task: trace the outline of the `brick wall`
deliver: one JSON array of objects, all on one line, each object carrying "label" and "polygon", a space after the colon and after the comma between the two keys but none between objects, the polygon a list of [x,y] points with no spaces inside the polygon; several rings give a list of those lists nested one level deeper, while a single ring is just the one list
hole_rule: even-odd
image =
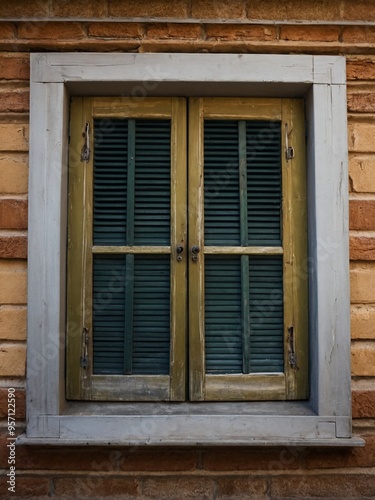
[{"label": "brick wall", "polygon": [[[351,294],[353,399],[354,432],[366,440],[365,448],[352,450],[262,449],[223,448],[211,449],[94,449],[17,447],[17,497],[101,497],[112,496],[152,498],[330,498],[375,498],[375,112],[375,0],[247,0],[86,0],[14,0],[0,3],[0,107],[0,422],[2,434],[0,449],[0,468],[6,469],[5,437],[6,387],[16,387],[17,420],[21,432],[25,416],[25,385],[27,247],[28,105],[29,52],[37,50],[76,51],[189,52],[346,54],[347,60],[349,139]],[[0,480],[0,497],[6,490],[3,476]]]}]

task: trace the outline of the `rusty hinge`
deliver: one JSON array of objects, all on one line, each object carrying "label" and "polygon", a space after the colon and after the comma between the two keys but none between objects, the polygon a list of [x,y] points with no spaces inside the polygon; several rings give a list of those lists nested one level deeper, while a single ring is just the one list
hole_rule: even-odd
[{"label": "rusty hinge", "polygon": [[88,162],[90,157],[90,145],[89,141],[90,125],[88,121],[87,121],[85,125],[85,128],[82,134],[84,141],[83,146],[81,152],[81,161],[84,162]]},{"label": "rusty hinge", "polygon": [[295,151],[293,146],[289,146],[288,139],[289,141],[288,123],[286,123],[285,126],[285,140],[286,156],[286,160],[290,160],[294,158],[295,156]]},{"label": "rusty hinge", "polygon": [[84,327],[83,326],[82,333],[83,355],[81,356],[80,361],[80,365],[83,369],[87,369],[88,367],[88,350],[89,336],[89,332],[88,328]]},{"label": "rusty hinge", "polygon": [[296,352],[295,351],[295,344],[294,329],[293,325],[288,328],[288,332],[289,352],[289,362],[290,366],[294,369],[298,369]]}]

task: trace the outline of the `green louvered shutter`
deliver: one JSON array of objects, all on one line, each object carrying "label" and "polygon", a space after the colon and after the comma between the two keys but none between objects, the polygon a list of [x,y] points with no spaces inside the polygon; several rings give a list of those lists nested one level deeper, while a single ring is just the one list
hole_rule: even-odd
[{"label": "green louvered shutter", "polygon": [[[113,119],[108,126],[108,120],[95,119],[94,124],[95,134],[94,143],[93,235],[94,245],[105,247],[128,246],[161,246],[170,244],[171,129],[169,120],[137,119]],[[113,247],[110,254],[95,254],[93,263],[93,374],[123,374],[152,375],[169,374],[170,352],[170,260],[169,255],[117,254]]]},{"label": "green louvered shutter", "polygon": [[[204,227],[205,247],[215,246],[232,247],[244,246],[264,247],[281,246],[282,228],[281,206],[282,198],[281,167],[281,135],[280,122],[266,121],[206,120],[204,126]],[[207,374],[275,373],[284,371],[283,266],[282,257],[277,255],[264,257],[250,255],[234,256],[229,249],[226,256],[205,255],[205,365]]]}]

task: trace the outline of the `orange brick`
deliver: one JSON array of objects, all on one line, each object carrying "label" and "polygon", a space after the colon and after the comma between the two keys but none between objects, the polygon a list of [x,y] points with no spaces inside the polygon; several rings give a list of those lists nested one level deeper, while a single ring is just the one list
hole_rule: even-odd
[{"label": "orange brick", "polygon": [[168,0],[128,0],[125,2],[121,0],[108,0],[109,15],[115,17],[148,17],[146,16],[173,18],[173,17],[182,18],[186,18],[188,15],[189,0],[170,1]]},{"label": "orange brick", "polygon": [[360,121],[356,122],[350,121],[348,125],[348,133],[349,151],[356,152],[375,152],[375,143],[374,139],[375,135],[375,123],[369,120],[364,121]]},{"label": "orange brick", "polygon": [[94,23],[90,24],[88,28],[88,32],[89,36],[109,38],[138,38],[142,37],[144,31],[143,26],[139,23],[107,23]]},{"label": "orange brick", "polygon": [[68,477],[56,478],[54,481],[54,494],[56,497],[65,496],[72,498],[90,497],[92,498],[105,496],[106,497],[121,496],[123,498],[137,495],[139,488],[138,481],[133,478],[106,478],[102,476],[84,476],[80,477]]},{"label": "orange brick", "polygon": [[351,296],[351,304],[362,304],[375,303],[375,263],[352,263],[350,272]]},{"label": "orange brick", "polygon": [[26,23],[19,24],[18,33],[19,38],[32,39],[51,39],[55,40],[64,39],[83,39],[86,35],[83,26],[78,23],[55,23],[51,22],[47,23]]},{"label": "orange brick", "polygon": [[302,467],[303,461],[303,454],[297,451],[283,450],[276,454],[274,450],[246,450],[233,447],[224,449],[220,448],[213,450],[204,451],[202,455],[202,461],[203,469],[213,471],[231,471],[262,470],[298,469]]},{"label": "orange brick", "polygon": [[14,24],[6,23],[1,23],[0,21],[0,39],[11,39],[15,38],[15,26]]},{"label": "orange brick", "polygon": [[13,377],[21,377],[25,375],[26,357],[26,346],[18,344],[2,344],[0,347],[0,376]]},{"label": "orange brick", "polygon": [[4,199],[0,201],[0,229],[27,229],[27,201],[25,200]]},{"label": "orange brick", "polygon": [[361,92],[359,93],[348,93],[347,99],[348,107],[348,111],[352,112],[369,113],[375,113],[375,92]]},{"label": "orange brick", "polygon": [[349,175],[352,192],[363,193],[375,193],[375,156],[363,156],[351,155],[349,159]]},{"label": "orange brick", "polygon": [[0,304],[7,305],[26,304],[27,298],[27,269],[25,261],[15,260],[16,261],[8,260],[0,260]]},{"label": "orange brick", "polygon": [[375,376],[375,343],[367,341],[358,341],[353,344],[351,348],[352,376]]},{"label": "orange brick", "polygon": [[246,26],[240,25],[225,25],[207,24],[206,29],[206,34],[208,39],[225,40],[231,41],[234,40],[258,40],[263,41],[276,39],[276,29],[272,26],[250,25]]},{"label": "orange brick", "polygon": [[353,57],[347,60],[347,64],[346,68],[347,72],[347,80],[375,80],[375,58],[370,56],[369,57],[357,56],[358,57]]},{"label": "orange brick", "polygon": [[0,154],[0,194],[26,194],[28,187],[28,158],[26,154],[12,153]]},{"label": "orange brick", "polygon": [[375,339],[375,306],[369,305],[351,305],[351,335],[352,339]]},{"label": "orange brick", "polygon": [[0,306],[0,339],[5,340],[17,340],[17,341],[26,339],[26,329],[27,311],[26,307],[18,306]]},{"label": "orange brick", "polygon": [[225,477],[217,479],[217,492],[218,498],[230,498],[234,499],[243,498],[267,498],[266,495],[268,487],[266,478],[250,477]]},{"label": "orange brick", "polygon": [[[16,492],[17,498],[27,497],[38,498],[47,498],[47,494],[49,493],[49,486],[50,482],[49,478],[44,477],[40,476],[36,477],[27,477],[24,476],[20,477],[16,477]],[[0,480],[0,491],[7,491],[7,487],[10,486],[6,484],[6,477],[2,477]],[[7,496],[6,498],[11,499],[11,496]]]},{"label": "orange brick", "polygon": [[342,33],[342,41],[345,43],[374,43],[375,39],[375,28],[367,26],[348,26],[343,28]]},{"label": "orange brick", "polygon": [[30,75],[29,54],[15,55],[10,53],[8,54],[0,54],[0,80],[29,80]]},{"label": "orange brick", "polygon": [[25,112],[29,110],[29,91],[18,91],[14,92],[0,92],[0,112]]},{"label": "orange brick", "polygon": [[62,17],[77,17],[81,18],[90,17],[106,17],[108,12],[106,0],[89,0],[91,1],[83,0],[53,0],[51,8],[51,16]]},{"label": "orange brick", "polygon": [[280,35],[280,39],[284,40],[301,41],[314,41],[331,42],[338,41],[339,35],[339,27],[333,26],[281,26]]},{"label": "orange brick", "polygon": [[375,489],[375,476],[366,474],[333,474],[316,475],[286,476],[271,477],[270,497],[275,498],[290,498],[302,499],[305,497],[309,497],[326,499],[331,497],[340,499],[347,498],[359,498],[363,496],[372,496]]},{"label": "orange brick", "polygon": [[179,498],[183,499],[188,498],[197,498],[201,499],[205,498],[213,498],[213,490],[214,486],[213,482],[210,478],[194,477],[187,477],[183,478],[173,477],[164,477],[156,478],[148,478],[143,481],[143,486],[142,491],[145,496],[158,499],[166,499]]},{"label": "orange brick", "polygon": [[375,12],[373,0],[356,0],[355,2],[349,1],[345,1],[344,4],[343,19],[348,20],[354,20],[371,21],[375,20]]},{"label": "orange brick", "polygon": [[1,139],[0,144],[0,151],[28,151],[28,145],[29,129],[28,125],[23,125],[15,123],[10,123],[6,124],[0,124],[0,135]]},{"label": "orange brick", "polygon": [[[21,389],[16,389],[14,394],[15,396],[15,416],[16,420],[24,420],[26,415],[25,402],[25,390]],[[0,388],[0,418],[7,417],[8,409],[8,392],[7,388]],[[5,467],[0,461],[0,466]]]},{"label": "orange brick", "polygon": [[195,39],[200,38],[202,33],[202,29],[200,25],[194,24],[162,24],[148,25],[147,30],[147,35],[149,38],[162,39],[178,38],[181,39]]},{"label": "orange brick", "polygon": [[27,239],[26,235],[19,236],[9,235],[4,235],[0,234],[0,258],[26,259],[27,255]]},{"label": "orange brick", "polygon": [[49,0],[13,0],[9,2],[5,1],[0,3],[0,17],[10,18],[14,18],[46,16],[49,14]]},{"label": "orange brick", "polygon": [[340,12],[341,4],[340,0],[312,0],[306,1],[301,4],[301,0],[247,0],[247,16],[249,19],[290,20],[334,20],[336,21],[340,19]]},{"label": "orange brick", "polygon": [[342,450],[338,454],[337,450],[333,450],[310,449],[306,456],[306,464],[308,469],[329,469],[338,468],[361,467],[375,467],[375,436],[365,436],[366,445],[364,447]]},{"label": "orange brick", "polygon": [[233,0],[229,1],[225,0],[192,0],[192,17],[199,19],[237,19],[244,18],[246,13],[244,2],[241,0]]},{"label": "orange brick", "polygon": [[356,199],[354,200],[350,200],[349,207],[349,221],[350,229],[355,230],[375,230],[375,200],[366,200],[368,199],[360,200]]},{"label": "orange brick", "polygon": [[[353,418],[375,418],[375,390],[352,390],[352,412]],[[367,437],[366,440],[367,443]]]},{"label": "orange brick", "polygon": [[350,260],[371,260],[375,261],[375,236],[360,236],[350,235]]}]

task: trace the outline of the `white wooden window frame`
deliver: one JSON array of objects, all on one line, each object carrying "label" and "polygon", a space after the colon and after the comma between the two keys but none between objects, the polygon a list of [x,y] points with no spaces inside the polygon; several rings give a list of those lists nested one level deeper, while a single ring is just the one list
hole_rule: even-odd
[{"label": "white wooden window frame", "polygon": [[[31,55],[30,168],[29,195],[29,278],[27,357],[27,432],[19,438],[19,442],[45,444],[198,445],[288,445],[351,446],[363,444],[361,440],[351,436],[348,218],[348,192],[345,57],[301,55],[151,54],[40,53]],[[309,236],[309,272],[310,400],[302,402],[268,402],[177,404],[140,403],[136,404],[71,402],[65,401],[65,380],[67,177],[69,102],[71,95],[130,95],[136,97],[155,95],[180,95],[302,97],[306,99]]]}]

